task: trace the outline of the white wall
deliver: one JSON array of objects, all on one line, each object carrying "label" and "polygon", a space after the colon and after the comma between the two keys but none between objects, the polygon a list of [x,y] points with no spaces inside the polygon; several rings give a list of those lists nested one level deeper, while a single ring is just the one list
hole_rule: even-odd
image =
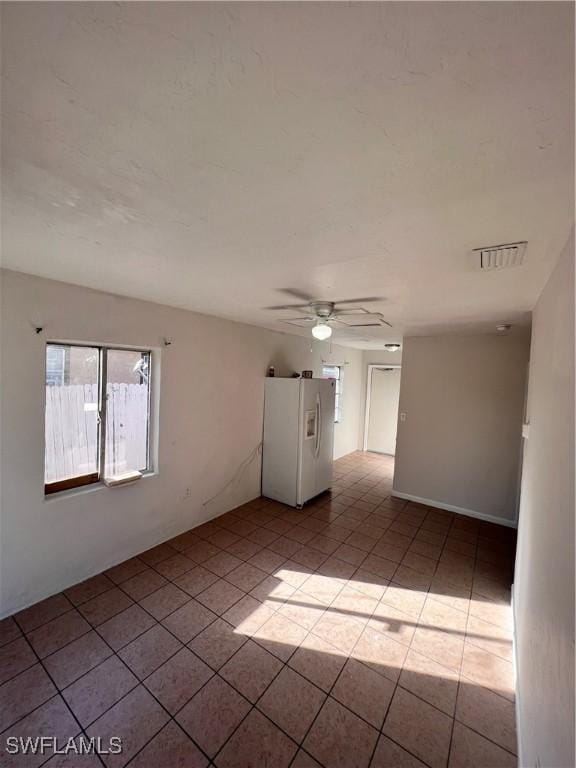
[{"label": "white wall", "polygon": [[[262,438],[264,376],[269,365],[275,365],[277,376],[311,367],[318,376],[322,360],[346,364],[342,422],[335,429],[335,457],[358,449],[362,377],[361,352],[263,329],[12,272],[2,272],[2,389],[0,615],[9,614],[260,494],[260,461],[258,455],[241,477],[232,482],[241,464],[255,451]],[[152,347],[160,361],[158,452],[158,474],[127,487],[110,489],[100,486],[44,499],[44,360],[46,340],[77,341]],[[171,337],[173,344],[164,348],[163,337]],[[44,326],[43,333],[36,335],[34,325]],[[202,504],[222,492],[212,503]]]},{"label": "white wall", "polygon": [[575,594],[574,585],[574,324],[574,239],[573,235],[534,310],[527,413],[530,424],[529,437],[525,445],[514,591],[515,635],[518,686],[517,697],[520,766],[524,767],[565,768],[575,765],[574,736],[574,646],[575,640],[574,617]]},{"label": "white wall", "polygon": [[515,524],[518,492],[518,472],[525,387],[529,352],[529,332],[519,329],[505,336],[490,334],[463,336],[455,335],[404,338],[399,411],[406,413],[406,422],[399,421],[393,491],[399,495],[509,524]]}]

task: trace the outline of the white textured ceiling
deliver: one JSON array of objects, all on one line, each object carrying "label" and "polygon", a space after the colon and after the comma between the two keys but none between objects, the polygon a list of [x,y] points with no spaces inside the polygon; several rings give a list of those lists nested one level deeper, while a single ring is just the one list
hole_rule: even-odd
[{"label": "white textured ceiling", "polygon": [[[395,327],[335,339],[371,348],[408,333],[471,332],[492,328],[497,321],[525,322],[567,237],[573,215],[573,5],[569,3],[78,3],[3,3],[3,264],[8,268],[298,333],[299,329],[275,322],[286,314],[261,308],[290,301],[276,289],[296,288],[329,300],[381,294],[386,300],[368,308],[382,312]],[[525,266],[504,272],[479,273],[468,254],[474,247],[518,240],[529,240]]]}]

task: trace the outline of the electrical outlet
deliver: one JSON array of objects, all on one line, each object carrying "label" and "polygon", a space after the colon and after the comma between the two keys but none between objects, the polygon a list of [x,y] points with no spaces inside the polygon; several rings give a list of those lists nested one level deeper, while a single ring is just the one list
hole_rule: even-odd
[{"label": "electrical outlet", "polygon": [[188,487],[187,487],[183,496],[183,500],[185,500],[191,497],[192,493],[190,488]]},{"label": "electrical outlet", "polygon": [[400,420],[401,422],[405,422],[406,420],[406,415],[408,415],[404,412],[401,412],[400,415]]}]

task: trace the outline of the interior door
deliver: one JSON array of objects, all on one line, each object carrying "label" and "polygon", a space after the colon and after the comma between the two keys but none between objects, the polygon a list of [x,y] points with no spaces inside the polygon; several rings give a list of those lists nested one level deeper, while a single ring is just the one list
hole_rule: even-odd
[{"label": "interior door", "polygon": [[400,368],[372,368],[371,381],[370,408],[369,415],[367,449],[376,452],[395,455],[400,385]]}]

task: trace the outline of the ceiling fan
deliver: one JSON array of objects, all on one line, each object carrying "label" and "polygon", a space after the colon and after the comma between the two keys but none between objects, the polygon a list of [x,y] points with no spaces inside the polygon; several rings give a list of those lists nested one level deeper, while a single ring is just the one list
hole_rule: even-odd
[{"label": "ceiling fan", "polygon": [[332,325],[343,326],[350,328],[386,326],[393,327],[377,312],[371,312],[359,306],[347,306],[341,309],[340,305],[356,305],[383,301],[384,297],[365,297],[335,301],[319,300],[312,297],[303,292],[292,289],[279,289],[283,292],[305,301],[305,303],[273,306],[265,309],[272,310],[295,310],[298,314],[293,318],[283,318],[279,321],[303,327],[311,327],[312,336],[320,340],[327,340],[332,334]]}]

